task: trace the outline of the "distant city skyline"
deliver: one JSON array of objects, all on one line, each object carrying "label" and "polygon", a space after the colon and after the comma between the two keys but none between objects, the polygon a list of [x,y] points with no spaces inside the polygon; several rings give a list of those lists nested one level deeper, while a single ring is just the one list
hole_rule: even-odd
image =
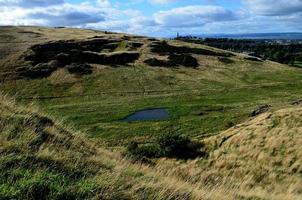
[{"label": "distant city skyline", "polygon": [[0,13],[1,11],[0,25],[29,25],[52,26],[62,26],[84,28],[88,28],[144,35],[164,37],[167,36],[176,36],[177,32],[181,35],[204,34],[218,34],[282,32],[302,32],[302,0],[192,0],[89,0],[0,0]]}]

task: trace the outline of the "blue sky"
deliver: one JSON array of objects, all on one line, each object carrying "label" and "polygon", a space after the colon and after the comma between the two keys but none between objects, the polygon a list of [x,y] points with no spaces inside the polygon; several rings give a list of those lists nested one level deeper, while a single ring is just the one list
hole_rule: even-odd
[{"label": "blue sky", "polygon": [[154,36],[173,36],[178,32],[183,35],[193,34],[244,33],[283,32],[302,32],[302,0],[194,0],[0,0],[0,25],[30,25],[53,26],[62,26],[84,28],[88,28]]}]

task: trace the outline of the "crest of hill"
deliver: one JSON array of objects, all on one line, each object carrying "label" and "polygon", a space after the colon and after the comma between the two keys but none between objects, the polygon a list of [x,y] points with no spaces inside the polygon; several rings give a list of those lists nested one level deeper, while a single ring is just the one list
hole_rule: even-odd
[{"label": "crest of hill", "polygon": [[69,70],[69,65],[77,63],[79,66],[71,66],[71,73],[75,71],[79,74],[87,74],[92,73],[92,66],[83,66],[83,64],[95,65],[116,66],[146,65],[153,67],[162,67],[171,68],[180,67],[195,68],[202,67],[215,60],[224,63],[234,61],[229,57],[238,57],[230,52],[201,45],[196,45],[184,42],[170,40],[168,42],[158,39],[125,34],[99,31],[67,28],[26,27],[1,27],[0,42],[0,74],[2,77],[19,78],[42,78],[50,76],[54,71],[65,67]]}]

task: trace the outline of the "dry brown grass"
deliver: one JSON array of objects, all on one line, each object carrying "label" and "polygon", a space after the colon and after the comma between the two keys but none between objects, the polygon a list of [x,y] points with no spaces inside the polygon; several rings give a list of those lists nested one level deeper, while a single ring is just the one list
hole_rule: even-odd
[{"label": "dry brown grass", "polygon": [[265,113],[245,123],[236,126],[224,132],[218,136],[209,139],[208,142],[216,148],[209,158],[207,168],[211,168],[211,171],[222,176],[231,176],[240,180],[247,175],[251,177],[243,186],[246,188],[255,188],[259,187],[263,188],[267,191],[273,191],[280,195],[285,194],[292,197],[301,198],[302,192],[301,188],[302,182],[300,177],[302,161],[302,151],[301,147],[302,137],[301,121],[302,111],[301,107],[296,107],[285,109],[272,113]]},{"label": "dry brown grass", "polygon": [[74,83],[78,81],[78,80],[75,76],[71,74],[65,69],[59,69],[57,70],[51,74],[51,75],[48,79],[50,80],[51,84],[55,85],[68,84]]}]

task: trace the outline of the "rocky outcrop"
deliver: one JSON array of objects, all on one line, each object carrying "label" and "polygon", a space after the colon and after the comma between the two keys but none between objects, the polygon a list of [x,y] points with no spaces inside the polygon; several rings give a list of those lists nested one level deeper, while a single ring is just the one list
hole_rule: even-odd
[{"label": "rocky outcrop", "polygon": [[68,71],[72,74],[80,75],[84,75],[91,74],[92,72],[92,67],[88,64],[81,64],[73,63],[71,64],[66,67]]},{"label": "rocky outcrop", "polygon": [[[118,48],[121,42],[120,40],[97,38],[97,39],[78,41],[63,41],[51,42],[44,44],[36,45],[30,48],[23,56],[23,58],[27,64],[21,67],[16,70],[18,77],[34,78],[41,78],[50,76],[52,72],[53,72],[59,68],[67,67],[68,71],[81,75],[92,73],[92,67],[88,64],[97,64],[113,66],[120,65],[126,65],[136,61],[139,57],[139,53],[134,51],[122,51],[114,52],[116,48]],[[127,48],[136,49],[142,46],[142,44],[137,42],[127,42]]]},{"label": "rocky outcrop", "polygon": [[164,67],[172,67],[183,66],[188,67],[195,68],[199,66],[197,59],[190,55],[186,54],[172,54],[168,56],[168,60],[162,60],[155,58],[151,58],[144,61],[147,65],[151,66]]},{"label": "rocky outcrop", "polygon": [[250,114],[250,117],[254,117],[266,112],[271,108],[271,105],[262,105],[260,106]]},{"label": "rocky outcrop", "polygon": [[194,54],[212,56],[218,56],[229,57],[234,55],[230,53],[212,51],[207,49],[199,48],[192,48],[184,46],[175,46],[169,45],[166,41],[163,41],[159,42],[153,42],[150,47],[151,47],[151,51],[154,53],[157,53],[161,55],[181,54]]}]

